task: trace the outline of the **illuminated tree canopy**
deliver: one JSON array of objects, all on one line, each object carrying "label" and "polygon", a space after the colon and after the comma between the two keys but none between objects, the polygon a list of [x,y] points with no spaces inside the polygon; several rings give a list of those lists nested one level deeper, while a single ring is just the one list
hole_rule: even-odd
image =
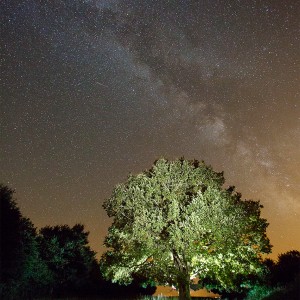
[{"label": "illuminated tree canopy", "polygon": [[261,263],[261,254],[270,252],[271,247],[266,235],[267,221],[260,217],[260,210],[262,206],[257,201],[241,200],[241,194],[234,192],[234,188],[223,189],[224,180],[223,173],[216,173],[211,167],[197,161],[190,161],[183,159],[172,161],[164,159],[158,159],[151,169],[137,175],[130,175],[125,183],[116,186],[111,196],[104,204],[105,209],[113,221],[105,240],[105,245],[109,248],[102,258],[103,270],[106,276],[115,282],[130,283],[134,274],[143,274],[161,284],[177,285],[180,299],[190,299],[190,279],[197,276],[201,279],[210,279],[217,283],[223,288],[228,291],[237,289],[237,278],[260,274],[262,270]]}]

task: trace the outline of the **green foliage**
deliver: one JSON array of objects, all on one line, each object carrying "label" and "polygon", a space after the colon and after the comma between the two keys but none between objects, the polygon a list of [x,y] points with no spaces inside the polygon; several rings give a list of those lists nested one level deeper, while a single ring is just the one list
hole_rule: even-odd
[{"label": "green foliage", "polygon": [[246,300],[262,300],[269,296],[270,296],[277,292],[281,290],[281,288],[277,287],[272,287],[265,285],[256,285],[249,291],[245,299]]},{"label": "green foliage", "polygon": [[113,223],[109,229],[105,244],[109,249],[102,257],[103,269],[107,278],[111,278],[115,282],[130,283],[133,275],[141,273],[161,284],[179,284],[179,289],[183,278],[197,276],[202,279],[210,279],[217,283],[220,288],[227,290],[239,290],[239,277],[257,275],[263,272],[261,265],[261,254],[270,252],[271,247],[266,234],[267,222],[259,216],[262,207],[259,202],[241,199],[241,194],[234,192],[234,188],[223,189],[224,180],[223,173],[217,173],[203,163],[181,159],[173,161],[159,159],[151,169],[137,175],[130,175],[125,183],[116,186],[110,198],[104,203],[104,207],[109,217],[113,217]]},{"label": "green foliage", "polygon": [[95,252],[91,250],[88,244],[88,234],[90,233],[84,231],[84,226],[80,224],[76,224],[71,228],[67,225],[49,227],[51,226],[44,227],[40,231],[39,240],[42,257],[53,274],[54,280],[54,293],[60,294],[65,293],[67,294],[71,292],[75,293],[79,293],[81,289],[86,289],[89,283],[91,274],[95,265],[97,265],[97,262],[95,258]]}]

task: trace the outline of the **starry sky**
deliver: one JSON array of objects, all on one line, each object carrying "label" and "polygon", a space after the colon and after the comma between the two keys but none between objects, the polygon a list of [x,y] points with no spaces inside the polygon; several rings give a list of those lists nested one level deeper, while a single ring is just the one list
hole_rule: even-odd
[{"label": "starry sky", "polygon": [[248,199],[260,200],[264,207],[262,214],[269,221],[268,235],[273,245],[273,256],[294,249],[300,249],[300,17],[300,1],[296,0],[176,0],[154,1],[136,0],[1,0],[1,20],[0,178],[0,182],[15,189],[17,201],[23,214],[30,218],[36,226],[83,223],[89,231],[92,248],[100,253],[104,251],[103,239],[110,222],[102,206],[103,201],[109,197],[115,184],[125,181],[129,173],[137,173],[150,168],[155,159],[160,157],[204,160],[216,170],[225,172],[226,186],[233,185]]}]

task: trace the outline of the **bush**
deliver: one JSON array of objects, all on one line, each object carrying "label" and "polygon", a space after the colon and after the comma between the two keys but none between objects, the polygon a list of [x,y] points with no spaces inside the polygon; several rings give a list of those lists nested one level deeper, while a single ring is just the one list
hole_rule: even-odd
[{"label": "bush", "polygon": [[282,288],[276,287],[272,287],[265,285],[256,285],[258,286],[254,286],[248,293],[245,299],[246,300],[260,300],[265,299],[265,298],[270,296],[276,292],[281,291]]}]

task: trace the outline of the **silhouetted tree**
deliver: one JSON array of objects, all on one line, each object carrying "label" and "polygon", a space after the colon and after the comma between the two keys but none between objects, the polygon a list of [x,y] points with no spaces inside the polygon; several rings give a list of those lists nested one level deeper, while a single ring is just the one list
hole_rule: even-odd
[{"label": "silhouetted tree", "polygon": [[52,277],[46,265],[41,258],[39,252],[36,234],[36,230],[29,219],[23,217],[13,198],[13,191],[6,186],[0,185],[0,272],[0,295],[6,299],[22,297],[29,297],[44,292],[46,286],[52,283]]},{"label": "silhouetted tree", "polygon": [[91,250],[88,244],[88,234],[90,233],[84,231],[84,226],[80,224],[76,224],[71,229],[68,225],[54,226],[52,227],[48,226],[41,229],[39,238],[40,240],[41,255],[52,272],[54,277],[53,293],[57,295],[68,295],[72,294],[76,295],[82,293],[90,293],[92,275],[98,265],[95,256],[95,252]]},{"label": "silhouetted tree", "polygon": [[109,199],[105,202],[104,206],[109,216],[114,218],[112,225],[105,240],[105,244],[109,249],[102,257],[103,268],[106,278],[111,278],[114,282],[129,283],[133,280],[133,275],[142,274],[159,282],[177,285],[179,290],[179,299],[190,299],[190,280],[191,276],[197,276],[201,279],[210,279],[217,283],[224,290],[239,290],[239,277],[254,276],[263,272],[261,254],[270,252],[270,244],[266,235],[267,221],[260,217],[261,206],[257,201],[242,200],[240,193],[235,193],[233,187],[227,190],[223,188],[224,180],[223,173],[217,173],[203,163],[181,159],[175,161],[157,160],[151,169],[135,176],[131,175],[124,184],[117,185]]},{"label": "silhouetted tree", "polygon": [[296,300],[300,299],[300,251],[293,250],[279,255],[277,261],[273,261],[272,259],[266,259],[264,263],[266,271],[265,276],[259,283],[250,290],[247,296],[246,300],[279,300],[283,299]]},{"label": "silhouetted tree", "polygon": [[2,285],[7,284],[15,278],[17,277],[20,271],[21,263],[16,259],[19,255],[20,248],[21,244],[21,227],[22,217],[19,209],[13,199],[13,190],[5,186],[0,185],[0,245],[1,249],[0,256],[1,254],[0,265],[0,278]]},{"label": "silhouetted tree", "polygon": [[288,283],[293,281],[300,272],[300,252],[295,250],[293,250],[279,255],[277,263],[271,269],[272,277],[272,281],[273,285],[277,284],[281,285],[285,285]]}]

